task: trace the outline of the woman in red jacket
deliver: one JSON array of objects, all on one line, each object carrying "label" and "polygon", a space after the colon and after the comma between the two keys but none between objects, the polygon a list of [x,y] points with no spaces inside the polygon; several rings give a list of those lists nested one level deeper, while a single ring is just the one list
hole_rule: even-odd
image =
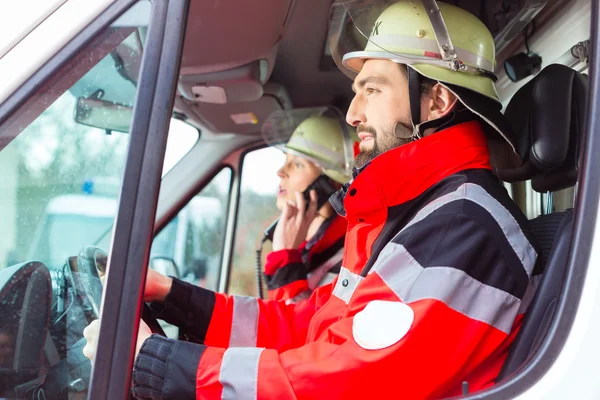
[{"label": "woman in red jacket", "polygon": [[[286,161],[277,173],[280,178],[277,207],[282,213],[280,219],[296,219],[296,231],[290,235],[284,235],[280,223],[273,234],[272,252],[267,255],[264,273],[268,289],[268,298],[272,300],[283,300],[287,302],[295,302],[309,297],[313,290],[332,281],[340,270],[347,224],[345,219],[337,214],[327,200],[330,195],[322,193],[308,204],[302,195],[320,176],[326,179],[326,184],[336,191],[350,180],[350,165],[358,139],[353,129],[349,129],[341,114],[331,112],[329,117],[320,110],[306,109],[279,112],[271,116],[264,129],[264,136],[268,143],[281,142],[280,137],[290,137],[284,145],[273,144],[286,153]],[[317,203],[323,204],[317,210]]]}]

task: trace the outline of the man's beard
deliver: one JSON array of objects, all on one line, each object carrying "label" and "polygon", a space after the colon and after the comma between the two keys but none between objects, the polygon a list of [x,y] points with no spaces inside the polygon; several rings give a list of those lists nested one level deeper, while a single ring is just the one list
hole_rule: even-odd
[{"label": "man's beard", "polygon": [[412,139],[402,138],[396,137],[394,130],[395,126],[391,128],[385,127],[379,136],[377,132],[372,126],[360,125],[357,129],[357,133],[366,132],[372,135],[373,139],[373,144],[372,148],[365,150],[361,150],[355,159],[355,166],[358,168],[362,168],[376,157],[385,152],[392,149],[411,142]]}]

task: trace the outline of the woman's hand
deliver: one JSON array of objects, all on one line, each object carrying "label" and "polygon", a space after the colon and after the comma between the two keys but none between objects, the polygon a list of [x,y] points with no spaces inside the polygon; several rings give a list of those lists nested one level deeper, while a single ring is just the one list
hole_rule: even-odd
[{"label": "woman's hand", "polygon": [[274,232],[272,250],[277,251],[285,249],[297,249],[305,240],[310,226],[317,214],[317,195],[315,191],[311,189],[310,196],[310,201],[308,205],[308,210],[306,210],[307,204],[301,192],[295,192],[296,202],[288,201],[284,206],[279,221]]},{"label": "woman's hand", "polygon": [[[100,327],[100,320],[95,320],[83,330],[83,334],[87,342],[83,350],[84,356],[93,361],[97,352],[98,338]],[[144,321],[140,320],[137,343],[136,342],[135,357],[136,357],[145,340],[153,334],[150,329]]]}]

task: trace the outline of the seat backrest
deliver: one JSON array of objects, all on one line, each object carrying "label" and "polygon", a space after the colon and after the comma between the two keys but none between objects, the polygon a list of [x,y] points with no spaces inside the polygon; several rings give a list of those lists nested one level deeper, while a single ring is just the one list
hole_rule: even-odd
[{"label": "seat backrest", "polygon": [[519,182],[531,179],[533,189],[539,192],[556,191],[572,186],[576,183],[579,166],[579,151],[585,117],[585,109],[588,87],[588,77],[564,65],[553,64],[544,68],[535,78],[519,89],[507,106],[505,115],[513,129],[517,142],[518,150],[524,162],[521,167],[509,169],[498,169],[496,172],[500,179],[507,182]]},{"label": "seat backrest", "polygon": [[[587,77],[565,66],[554,64],[545,68],[532,80],[518,91],[508,105],[505,114],[517,136],[519,151],[524,162],[518,169],[496,171],[502,180],[516,182],[531,179],[533,189],[539,192],[552,192],[576,185],[579,168],[579,154],[587,95]],[[502,379],[512,374],[534,353],[545,336],[553,318],[556,304],[564,280],[572,235],[573,209],[567,211],[543,215],[530,221],[530,228],[537,242],[539,251],[538,258],[528,291],[522,301],[522,310],[526,310],[520,330],[510,348],[509,353],[498,379]]]},{"label": "seat backrest", "polygon": [[[510,349],[509,354],[498,377],[498,381],[511,374],[519,368],[537,348],[548,330],[554,314],[556,303],[566,271],[567,261],[572,234],[573,209],[567,211],[543,215],[529,222],[529,226],[540,247],[537,266],[539,270],[534,272],[532,280],[532,299],[524,298],[523,301],[526,305],[529,301],[529,307],[524,317],[521,328]],[[543,274],[539,273],[541,269],[545,269]]]}]

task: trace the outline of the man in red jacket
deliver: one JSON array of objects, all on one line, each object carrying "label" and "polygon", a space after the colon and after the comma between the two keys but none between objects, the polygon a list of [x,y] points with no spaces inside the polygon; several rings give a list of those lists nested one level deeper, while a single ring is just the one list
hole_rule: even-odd
[{"label": "man in red jacket", "polygon": [[[463,380],[475,391],[493,384],[518,329],[537,254],[524,217],[492,172],[490,153],[503,146],[514,152],[514,139],[503,118],[493,82],[494,51],[492,35],[477,18],[457,7],[429,0],[402,0],[371,7],[374,2],[337,2],[332,15],[332,54],[343,70],[354,79],[355,96],[347,114],[347,122],[356,127],[362,142],[354,179],[339,192],[331,204],[348,220],[343,267],[334,283],[318,288],[308,300],[294,305],[215,293],[149,271],[145,296],[166,319],[192,334],[197,343],[175,341],[151,334],[142,323],[132,381],[134,395],[139,399],[374,398],[436,398],[458,394]],[[87,329],[86,355],[93,358],[97,323]]]}]

